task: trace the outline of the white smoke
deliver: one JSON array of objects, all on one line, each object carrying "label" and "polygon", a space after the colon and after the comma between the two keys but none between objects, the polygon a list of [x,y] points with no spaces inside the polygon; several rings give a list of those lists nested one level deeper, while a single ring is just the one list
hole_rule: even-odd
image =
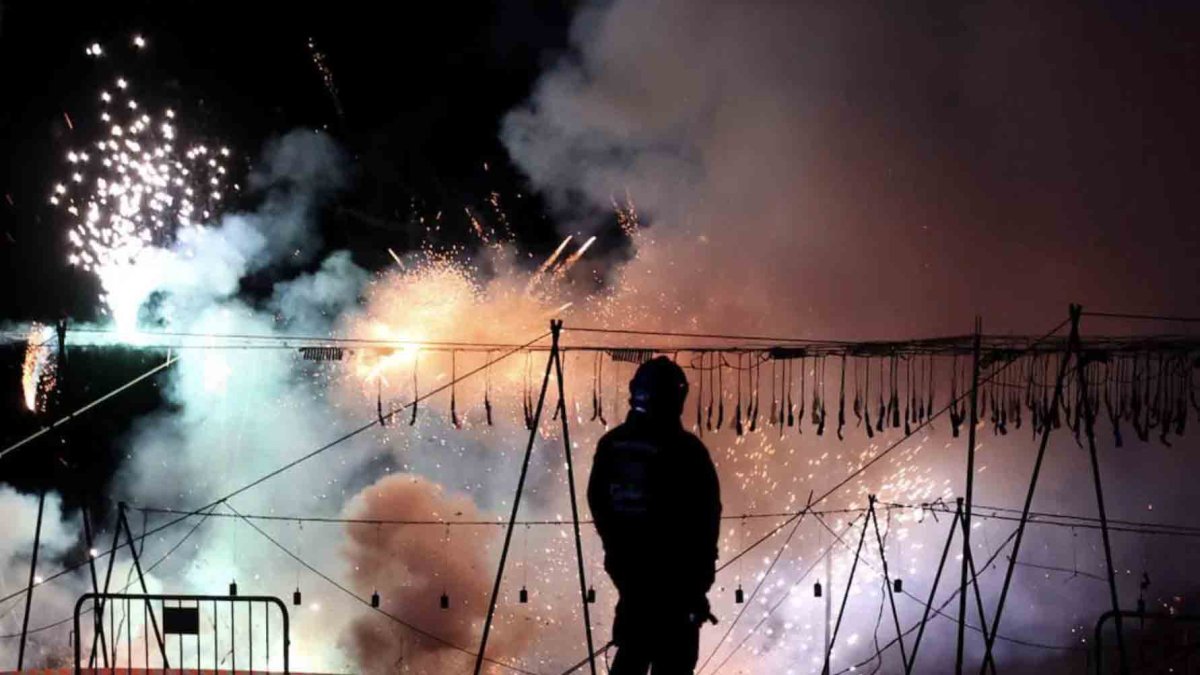
[{"label": "white smoke", "polygon": [[[8,524],[0,529],[0,594],[7,595],[25,588],[28,581],[30,559],[34,538],[34,524],[37,520],[38,496],[30,494],[22,494],[5,485],[0,485],[0,513],[5,514]],[[45,501],[39,551],[38,578],[57,570],[55,560],[76,543],[77,524],[63,519],[61,499],[56,493],[47,493]],[[73,606],[75,585],[69,584],[40,586],[36,591],[30,619],[31,625],[37,626],[49,620],[61,619],[63,608]],[[21,595],[0,606],[0,634],[11,635],[20,633],[26,597]],[[66,645],[58,641],[48,641],[35,634],[27,647],[27,663],[39,662],[48,657],[60,658]],[[6,663],[15,663],[18,649],[17,640],[11,638],[0,640],[0,658]]]},{"label": "white smoke", "polygon": [[[570,232],[593,230],[614,199],[631,198],[650,226],[636,258],[611,270],[612,285],[657,291],[675,311],[652,314],[635,326],[848,339],[896,339],[967,332],[972,314],[983,313],[986,331],[1040,332],[1064,318],[1068,301],[1095,306],[1170,306],[1187,315],[1195,301],[1178,286],[1184,267],[1156,263],[1149,246],[1135,245],[1116,265],[1101,250],[1076,245],[1096,229],[1094,206],[1074,198],[1087,177],[1079,167],[1079,147],[1124,148],[1127,135],[1099,125],[1082,129],[1100,99],[1117,111],[1127,107],[1075,53],[1089,49],[1083,29],[1106,21],[1089,10],[1072,10],[1069,37],[1048,14],[991,3],[969,11],[849,2],[732,3],[685,0],[618,0],[585,4],[571,26],[571,50],[541,76],[530,99],[505,117],[501,135],[514,160],[556,209]],[[1005,632],[1068,642],[1106,608],[1095,580],[1062,583],[1018,571]],[[754,641],[735,664],[753,664],[751,672],[779,672],[800,663],[819,673],[821,642],[798,637],[821,625],[823,608],[804,593],[789,601]],[[834,440],[795,439],[769,446],[772,480],[802,494],[830,479],[829,460],[872,456],[880,447],[851,436],[843,447]],[[1027,435],[985,440],[981,502],[1019,506],[1032,458]],[[1039,502],[1079,514],[1095,509],[1074,445],[1061,437],[1052,444]],[[838,668],[869,654],[881,595],[877,587],[851,598],[850,628],[839,641]],[[938,434],[916,441],[922,475],[957,492],[961,483],[959,441],[943,446],[944,424]],[[727,506],[783,500],[740,493],[741,476],[760,469],[750,448],[717,453]],[[1021,557],[1070,566],[1071,549],[1056,532],[1042,531],[1025,544]],[[953,657],[953,623],[935,618],[922,658],[926,668]],[[1130,515],[1155,500],[1151,491],[1124,482],[1107,496]],[[906,551],[923,550],[921,567],[931,565],[945,533],[924,527]],[[805,568],[822,539],[808,524],[801,533],[803,563],[777,572],[776,581]],[[1116,548],[1119,567],[1144,566],[1144,543],[1126,537]],[[993,521],[979,527],[979,552],[986,555],[1009,533],[1009,525]],[[1175,241],[1169,216],[1144,233],[1123,232],[1122,241]],[[1076,553],[1096,573],[1098,540],[1089,532],[1076,539]],[[1003,660],[1039,659],[1052,652],[998,644]],[[906,460],[895,460],[852,485],[861,506],[867,486]],[[1135,459],[1106,453],[1109,475],[1126,476]],[[904,626],[920,618],[916,605],[900,601]],[[717,614],[727,616],[740,609],[714,592]],[[992,609],[998,582],[993,571],[983,592]],[[707,630],[701,653],[707,656],[721,630]],[[744,541],[753,537],[730,527],[725,544]],[[1077,85],[1088,93],[1065,101],[1064,88]],[[844,578],[850,564],[843,553],[834,578]],[[1137,588],[1126,580],[1121,595],[1129,603]],[[886,618],[879,635],[886,641],[894,634]],[[904,486],[903,470],[889,487]]]},{"label": "white smoke", "polygon": [[295,131],[266,145],[263,161],[250,175],[249,186],[264,201],[254,212],[226,214],[217,224],[184,225],[176,234],[176,242],[169,248],[146,248],[134,262],[101,268],[100,278],[118,328],[130,334],[138,327],[140,312],[153,293],[166,294],[169,300],[156,318],[177,324],[186,321],[186,316],[237,295],[240,280],[252,273],[276,266],[287,268],[309,261],[322,244],[314,220],[317,206],[345,183],[345,163],[340,150],[328,136],[308,131]]}]

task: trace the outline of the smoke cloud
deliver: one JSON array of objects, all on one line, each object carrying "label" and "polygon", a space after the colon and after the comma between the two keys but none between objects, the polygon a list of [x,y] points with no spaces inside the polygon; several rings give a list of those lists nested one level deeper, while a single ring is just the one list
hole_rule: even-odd
[{"label": "smoke cloud", "polygon": [[[1152,104],[1133,112],[1129,96],[1146,94],[1142,68],[1103,67],[1095,45],[1118,30],[1116,19],[1097,6],[1017,9],[1007,4],[886,8],[874,3],[731,3],[620,0],[586,5],[572,24],[573,51],[542,77],[529,101],[506,116],[501,134],[515,161],[556,205],[572,231],[593,227],[595,214],[628,193],[651,224],[657,246],[642,257],[665,286],[690,289],[685,318],[721,317],[726,326],[787,328],[794,334],[880,338],[966,331],[977,311],[996,329],[1030,331],[1055,324],[1071,300],[1093,307],[1150,307],[1192,310],[1198,282],[1184,254],[1161,256],[1153,242],[1171,240],[1195,254],[1195,238],[1178,236],[1184,223],[1173,205],[1187,198],[1180,179],[1164,177],[1169,166],[1191,175],[1178,125],[1165,119],[1156,129],[1142,120],[1170,116],[1174,108]],[[1139,139],[1144,131],[1163,152],[1148,157]],[[1141,35],[1150,58],[1161,58],[1151,39]]]},{"label": "smoke cloud", "polygon": [[[1194,315],[1196,237],[1185,236],[1179,204],[1194,204],[1180,176],[1196,176],[1186,156],[1195,143],[1145,81],[1145,65],[1118,64],[1098,51],[1107,39],[1136,40],[1148,61],[1169,70],[1172,58],[1152,37],[1096,5],[1017,7],[1004,3],[883,7],[876,3],[742,3],[619,0],[585,5],[572,23],[572,50],[542,76],[528,101],[506,115],[501,135],[514,160],[555,207],[567,233],[593,232],[613,201],[630,197],[648,225],[635,257],[611,266],[610,286],[666,306],[658,311],[614,314],[618,326],[842,339],[892,339],[967,333],[974,313],[983,314],[985,331],[1039,334],[1065,318],[1068,302]],[[843,445],[809,435],[775,443],[711,436],[729,512],[775,508],[837,481],[831,462],[862,462],[886,446],[851,437]],[[1064,624],[1086,633],[1105,606],[1099,584],[1018,571],[1005,625],[1017,635],[1063,637]],[[895,490],[906,499],[948,498],[961,486],[960,447],[940,425],[835,498],[861,507],[869,490]],[[756,672],[775,672],[802,662],[819,671],[820,640],[794,627],[822,625],[822,603],[795,598],[756,637],[771,649],[733,661]],[[1167,488],[1151,471],[1180,459],[1141,453],[1103,454],[1106,474],[1123,478],[1106,489],[1111,511],[1168,518],[1154,487]],[[985,436],[979,501],[1019,506],[1033,458],[1027,438]],[[1086,459],[1061,437],[1052,444],[1037,503],[1075,513],[1095,513]],[[1104,574],[1098,536],[1040,531],[1021,558],[1066,567],[1086,558],[1089,571]],[[851,595],[850,628],[835,660],[845,666],[870,653],[869,632],[885,597],[873,581]],[[895,523],[907,575],[922,573],[945,536],[906,520]],[[800,562],[782,562],[777,578],[796,578],[830,540],[819,527],[806,525],[797,536]],[[1119,569],[1143,568],[1152,543],[1126,536],[1115,545]],[[955,639],[948,621],[933,622],[926,659],[942,664]],[[991,520],[978,527],[979,556],[989,554],[1011,529]],[[713,605],[722,617],[738,611],[723,592],[747,574],[734,569],[719,579]],[[1005,660],[1036,661],[1056,652],[1000,642],[997,649]],[[729,525],[721,548],[725,556],[756,535]],[[903,625],[919,620],[918,605],[900,599]],[[1084,333],[1130,330],[1089,320]],[[983,600],[993,608],[999,583],[989,578]],[[834,566],[835,585],[849,572],[844,554]],[[1123,578],[1122,597],[1129,603],[1139,590]],[[1165,574],[1189,588],[1173,563]],[[706,633],[702,656],[715,647],[715,636]],[[1197,96],[1185,94],[1180,102],[1194,110]],[[1178,521],[1189,519],[1182,507],[1169,512]],[[1164,240],[1179,250],[1155,252]]]},{"label": "smoke cloud", "polygon": [[104,267],[99,274],[118,327],[130,331],[138,325],[139,313],[153,294],[164,294],[170,298],[152,319],[180,324],[192,315],[237,295],[240,281],[252,273],[273,267],[289,268],[310,260],[321,244],[315,220],[317,207],[345,183],[344,160],[340,150],[328,136],[300,129],[267,144],[262,163],[251,172],[249,183],[251,192],[260,196],[263,202],[255,211],[228,214],[219,223],[183,226],[176,234],[176,242],[169,248],[147,248],[133,264]]},{"label": "smoke cloud", "polygon": [[[348,528],[345,548],[355,587],[364,598],[377,591],[382,597],[381,609],[402,608],[413,623],[458,645],[475,645],[486,612],[491,586],[492,561],[485,554],[491,539],[500,530],[482,526],[469,535],[448,536],[435,526],[381,527],[356,523]],[[352,627],[350,650],[363,674],[402,672],[430,673],[449,672],[462,667],[463,654],[427,637],[419,636],[379,615],[356,618]],[[487,519],[469,496],[448,494],[443,487],[415,475],[392,475],[366,488],[345,507],[348,517],[359,519],[408,519],[448,518],[468,520]],[[499,630],[489,645],[489,657],[509,660],[535,637],[528,631]],[[439,608],[441,593],[447,592],[457,611],[445,611]]]},{"label": "smoke cloud", "polygon": [[[26,527],[0,527],[0,593],[7,594],[22,589],[28,581],[29,567],[34,535],[32,524],[37,520],[38,496],[22,494],[5,485],[0,485],[0,510],[11,523],[30,524]],[[57,494],[48,493],[46,497],[40,546],[38,576],[56,568],[52,561],[75,545],[77,525],[63,519],[61,499]],[[31,624],[36,626],[45,621],[61,618],[61,608],[72,606],[75,595],[74,583],[56,586],[44,586],[37,589],[31,615]],[[46,659],[63,659],[64,645],[43,635],[32,635],[27,649],[27,662],[37,662]],[[0,634],[20,634],[26,597],[22,595],[0,607]],[[7,663],[16,661],[18,645],[14,639],[0,640],[0,659]]]}]

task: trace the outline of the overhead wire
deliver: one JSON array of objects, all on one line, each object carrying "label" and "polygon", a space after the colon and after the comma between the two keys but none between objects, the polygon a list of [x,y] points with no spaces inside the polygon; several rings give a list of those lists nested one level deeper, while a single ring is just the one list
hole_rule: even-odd
[{"label": "overhead wire", "polygon": [[47,433],[70,421],[76,417],[158,373],[178,361],[179,356],[171,356],[164,362],[139,375],[126,383],[84,405],[24,438],[12,444],[0,451],[0,459]]},{"label": "overhead wire", "polygon": [[[176,543],[154,562],[143,570],[143,575],[151,573],[177,551],[199,528],[210,517],[216,515],[211,510],[202,514],[200,519]],[[74,615],[27,630],[27,634],[36,634],[65,624],[74,620]],[[21,637],[21,633],[0,634],[0,639],[8,639]],[[134,582],[128,580],[116,593],[125,593]],[[90,605],[81,610],[84,615],[94,611]],[[100,559],[99,554],[93,559]],[[89,550],[88,555],[92,555]],[[144,537],[140,539],[144,541]]]},{"label": "overhead wire", "polygon": [[[174,526],[194,515],[198,515],[271,479],[304,462],[329,450],[379,424],[377,417],[373,417],[371,421],[356,428],[306,454],[279,467],[234,490],[230,493],[207,504],[177,517],[134,539],[137,541]],[[466,373],[455,380],[449,381],[413,398],[409,403],[393,408],[381,417],[388,419],[409,408],[445,390],[457,381],[468,378],[490,366],[517,353],[526,346],[533,344],[551,335],[548,331],[524,345],[505,352],[496,358]],[[89,563],[85,562],[66,567],[47,577],[35,587],[48,583],[77,570]],[[0,597],[0,604],[28,593],[29,587]],[[130,544],[121,544],[118,549],[123,548]],[[109,553],[103,553],[97,558],[109,555]]]},{"label": "overhead wire", "polygon": [[1088,316],[1106,318],[1138,320],[1145,320],[1167,322],[1194,323],[1200,323],[1200,317],[1176,316],[1121,312],[1089,311],[1083,311],[1082,316]]},{"label": "overhead wire", "polygon": [[[953,399],[936,412],[912,428],[874,457],[852,472],[824,493],[809,505],[808,509],[823,501],[859,476],[926,427],[960,401],[971,394],[963,393],[957,399]],[[787,526],[804,511],[801,511],[768,532],[717,569],[718,573]],[[1014,357],[981,380],[981,384],[988,382],[1016,361]],[[1038,340],[1044,340],[1052,336],[1064,327],[1070,320],[1066,318]]]},{"label": "overhead wire", "polygon": [[[237,517],[276,547],[295,561],[340,591],[367,607],[420,636],[475,658],[477,653],[439,636],[379,607],[374,607],[369,599],[363,598],[302,558],[244,516],[225,500],[222,504]],[[537,675],[537,674],[514,665],[484,655],[484,661],[524,675]]]}]

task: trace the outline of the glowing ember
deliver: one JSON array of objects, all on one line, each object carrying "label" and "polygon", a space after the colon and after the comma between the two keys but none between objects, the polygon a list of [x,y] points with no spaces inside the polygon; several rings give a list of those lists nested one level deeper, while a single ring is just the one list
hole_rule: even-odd
[{"label": "glowing ember", "polygon": [[[229,149],[190,139],[170,108],[151,115],[132,97],[130,81],[120,76],[98,95],[101,136],[65,153],[70,177],[54,186],[48,202],[66,211],[74,222],[67,234],[71,249],[68,262],[99,275],[104,289],[102,301],[127,328],[136,315],[136,308],[118,308],[124,285],[134,283],[136,276],[129,270],[149,248],[171,244],[178,228],[209,222],[218,211],[226,192],[240,187],[228,184],[225,162]],[[139,51],[146,47],[145,39],[135,35],[132,46]],[[97,43],[87,49],[94,57],[103,52]]]},{"label": "glowing ember", "polygon": [[44,412],[49,393],[53,390],[55,382],[55,357],[57,349],[54,328],[34,323],[30,328],[27,339],[27,345],[22,368],[22,390],[26,407],[31,411]]}]

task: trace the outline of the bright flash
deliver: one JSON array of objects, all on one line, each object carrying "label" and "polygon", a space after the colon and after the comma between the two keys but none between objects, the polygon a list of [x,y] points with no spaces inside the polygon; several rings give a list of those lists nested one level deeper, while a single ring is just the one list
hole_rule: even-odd
[{"label": "bright flash", "polygon": [[[138,290],[144,282],[133,264],[150,250],[172,243],[178,228],[200,226],[199,213],[206,219],[219,211],[222,190],[215,190],[226,170],[222,163],[229,153],[214,158],[205,156],[207,145],[188,140],[170,108],[155,116],[130,98],[119,108],[113,107],[114,96],[110,89],[99,91],[100,113],[107,132],[87,144],[99,151],[97,162],[82,172],[78,163],[91,160],[87,154],[72,149],[65,158],[72,167],[69,189],[65,181],[55,184],[49,203],[61,207],[70,216],[68,261],[100,276],[104,291],[102,301],[126,331],[136,325],[137,307],[128,307],[142,297]],[[122,76],[111,80],[119,90],[127,90],[131,83]],[[225,379],[217,370],[207,379],[219,388]],[[132,37],[136,47],[146,42],[140,35]],[[194,189],[199,186],[208,186],[204,191]]]}]

